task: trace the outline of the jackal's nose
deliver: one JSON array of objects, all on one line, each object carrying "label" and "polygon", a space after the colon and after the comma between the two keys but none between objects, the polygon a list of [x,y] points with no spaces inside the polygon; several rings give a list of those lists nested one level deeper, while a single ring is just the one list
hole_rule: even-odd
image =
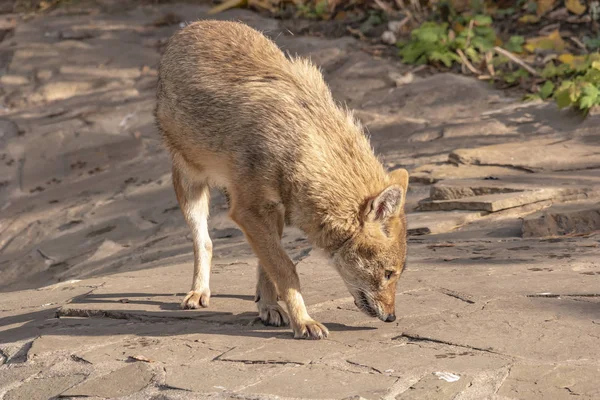
[{"label": "jackal's nose", "polygon": [[385,322],[393,322],[397,319],[396,318],[395,314],[389,314],[385,320]]}]

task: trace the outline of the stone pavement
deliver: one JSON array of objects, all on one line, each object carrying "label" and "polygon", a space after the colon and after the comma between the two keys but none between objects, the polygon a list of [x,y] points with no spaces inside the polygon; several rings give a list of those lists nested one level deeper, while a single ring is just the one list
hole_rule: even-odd
[{"label": "stone pavement", "polygon": [[352,38],[329,39],[291,35],[283,23],[237,9],[217,17],[242,20],[270,34],[284,50],[310,57],[322,67],[336,98],[352,107],[368,127],[374,147],[388,167],[404,166],[413,173],[407,206],[410,232],[408,265],[397,290],[397,322],[386,325],[359,312],[337,274],[297,230],[287,229],[283,243],[298,266],[310,314],[330,328],[330,340],[294,341],[288,328],[266,328],[257,322],[253,299],[256,261],[239,230],[226,217],[225,202],[217,192],[212,198],[210,227],[214,245],[211,308],[182,312],[178,306],[192,279],[192,249],[188,230],[178,209],[170,181],[170,166],[152,121],[157,60],[164,41],[179,27],[176,16],[188,22],[202,17],[207,8],[185,4],[124,9],[107,1],[103,10],[61,9],[45,17],[0,16],[0,158],[0,398],[29,400],[54,398],[193,399],[261,399],[284,398],[335,399],[600,399],[600,116],[592,115],[586,120],[548,104],[523,103],[471,78],[446,74],[419,76],[395,61],[375,59]]}]

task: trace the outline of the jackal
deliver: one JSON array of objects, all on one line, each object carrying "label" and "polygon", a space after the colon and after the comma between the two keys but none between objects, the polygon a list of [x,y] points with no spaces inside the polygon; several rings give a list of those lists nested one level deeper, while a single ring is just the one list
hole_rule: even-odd
[{"label": "jackal", "polygon": [[[362,127],[349,111],[335,103],[320,71],[307,60],[296,58],[288,59],[273,42],[257,31],[241,23],[208,20],[193,23],[180,30],[170,40],[160,62],[155,115],[159,129],[172,156],[173,183],[178,201],[193,235],[194,257],[194,276],[191,290],[182,302],[182,307],[192,309],[209,306],[212,245],[207,226],[209,210],[209,184],[226,189],[230,199],[230,217],[242,230],[259,260],[256,302],[262,323],[277,326],[291,324],[296,338],[320,339],[328,335],[327,328],[309,316],[301,294],[299,278],[295,266],[282,247],[281,238],[285,223],[302,229],[311,242],[328,253],[360,310],[387,322],[395,321],[395,293],[397,281],[404,267],[406,255],[406,226],[404,202],[408,184],[408,172],[400,168],[388,174],[375,155]],[[277,303],[279,298],[286,304],[287,312]]]}]

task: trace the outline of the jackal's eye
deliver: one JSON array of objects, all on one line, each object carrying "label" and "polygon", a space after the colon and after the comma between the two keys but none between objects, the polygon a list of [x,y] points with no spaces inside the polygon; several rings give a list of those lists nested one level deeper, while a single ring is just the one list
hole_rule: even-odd
[{"label": "jackal's eye", "polygon": [[386,280],[390,280],[394,273],[394,271],[388,270],[385,271],[385,276]]}]

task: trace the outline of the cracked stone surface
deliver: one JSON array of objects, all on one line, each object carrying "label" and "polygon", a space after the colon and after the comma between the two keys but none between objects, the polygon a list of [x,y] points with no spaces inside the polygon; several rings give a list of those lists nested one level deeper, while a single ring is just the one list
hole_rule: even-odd
[{"label": "cracked stone surface", "polygon": [[545,399],[600,398],[600,234],[598,230],[600,116],[593,112],[586,120],[548,104],[519,102],[468,76],[414,74],[412,81],[402,79],[409,68],[395,60],[379,59],[360,49],[365,45],[349,37],[330,39],[289,34],[284,23],[242,10],[230,10],[215,17],[243,21],[271,36],[286,51],[308,57],[321,67],[336,99],[347,103],[368,128],[374,148],[387,168],[407,167],[412,175],[406,203],[409,238],[408,261],[396,293],[397,321],[386,325],[361,313],[328,260],[294,228],[284,230],[283,244],[297,266],[310,315],[330,328],[328,341],[296,341],[288,328],[264,327],[258,320],[254,300],[256,259],[241,232],[227,217],[226,201],[218,191],[212,192],[210,230],[214,248],[209,309],[181,311],[179,305],[191,282],[193,256],[190,233],[178,208],[171,181],[169,160],[156,131],[152,117],[157,62],[165,42],[180,26],[154,23],[171,12],[188,21],[205,17],[206,7],[187,3],[123,7],[122,2],[99,0],[100,10],[76,3],[43,16],[0,15],[0,26],[13,30],[0,44],[0,400],[61,398],[186,399]]},{"label": "cracked stone surface", "polygon": [[95,378],[90,378],[83,383],[67,390],[61,393],[62,396],[69,397],[91,397],[112,398],[123,397],[140,391],[146,387],[150,382],[154,375],[150,366],[142,362],[137,362],[108,373],[110,374]]},{"label": "cracked stone surface", "polygon": [[600,147],[596,141],[591,143],[585,141],[571,140],[539,139],[518,143],[511,143],[492,145],[474,149],[458,149],[449,154],[449,158],[456,163],[461,164],[496,165],[505,165],[531,171],[555,171],[576,170],[596,167],[600,167]]},{"label": "cracked stone surface", "polygon": [[524,237],[543,237],[567,235],[582,234],[588,234],[592,232],[600,230],[600,201],[587,201],[565,204],[557,204],[545,210],[526,216],[523,220],[522,232]]},{"label": "cracked stone surface", "polygon": [[[437,373],[426,376],[407,390],[395,398],[399,400],[417,399],[422,400],[433,400],[443,398],[453,398],[462,392],[470,383],[467,377],[463,377],[453,374],[447,380],[443,379],[445,373]],[[454,381],[456,378],[459,380]]]},{"label": "cracked stone surface", "polygon": [[8,391],[8,393],[3,397],[8,400],[24,399],[41,400],[54,397],[65,392],[66,389],[84,380],[86,376],[73,374],[68,376],[60,376],[44,378],[34,378],[15,389]]}]

